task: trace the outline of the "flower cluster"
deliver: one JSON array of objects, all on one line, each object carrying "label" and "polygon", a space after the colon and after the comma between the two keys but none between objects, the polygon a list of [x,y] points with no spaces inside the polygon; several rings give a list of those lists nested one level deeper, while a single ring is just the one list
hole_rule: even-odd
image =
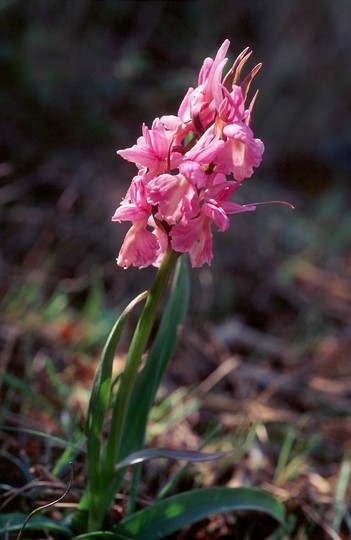
[{"label": "flower cluster", "polygon": [[[150,129],[144,124],[142,128],[142,135],[134,146],[117,152],[123,158],[136,164],[138,172],[132,181],[127,193],[112,219],[118,222],[129,221],[133,224],[126,235],[116,263],[123,267],[134,266],[141,268],[153,264],[157,266],[169,244],[175,252],[189,253],[192,267],[200,267],[206,262],[210,264],[212,257],[212,224],[222,233],[229,228],[228,214],[255,210],[255,205],[240,205],[228,199],[261,162],[264,146],[260,139],[255,138],[250,127],[250,120],[256,94],[247,108],[245,104],[251,81],[261,66],[257,65],[242,82],[241,71],[250,54],[247,49],[240,54],[224,78],[223,70],[227,60],[226,55],[230,42],[225,40],[214,59],[208,58],[203,63],[196,88],[189,88],[179,108],[177,116],[167,116],[155,119]],[[232,175],[232,180],[227,180],[227,175]]]}]

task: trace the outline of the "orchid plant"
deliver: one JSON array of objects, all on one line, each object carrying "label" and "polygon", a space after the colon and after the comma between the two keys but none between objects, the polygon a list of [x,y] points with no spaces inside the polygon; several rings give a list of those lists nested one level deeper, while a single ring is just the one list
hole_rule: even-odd
[{"label": "orchid plant", "polygon": [[[250,124],[257,92],[248,104],[248,95],[251,83],[262,64],[257,64],[244,79],[241,72],[252,52],[245,48],[224,76],[230,42],[225,39],[214,59],[206,58],[201,68],[196,88],[189,88],[179,107],[178,114],[156,118],[150,128],[143,124],[141,135],[134,146],[117,152],[120,156],[136,165],[137,173],[112,219],[117,222],[131,221],[117,259],[118,265],[124,268],[132,266],[142,268],[152,265],[158,268],[152,287],[132,301],[119,317],[108,339],[95,375],[86,422],[87,470],[87,488],[71,521],[63,525],[71,538],[86,540],[95,538],[120,540],[127,539],[152,540],[162,538],[192,522],[214,513],[238,509],[259,510],[272,515],[282,526],[286,526],[283,505],[267,493],[257,488],[243,487],[238,488],[216,487],[159,497],[150,507],[135,511],[140,470],[135,464],[160,457],[190,462],[216,459],[225,454],[170,448],[145,448],[148,417],[157,391],[178,339],[179,327],[184,320],[189,293],[188,273],[184,254],[188,253],[192,267],[199,267],[212,261],[212,225],[221,233],[229,229],[229,215],[241,212],[254,211],[258,203],[243,205],[229,199],[260,164],[264,150],[263,142],[254,136]],[[140,302],[145,302],[128,351],[124,369],[117,381],[113,379],[113,361],[116,347],[129,314]],[[104,519],[125,478],[125,471],[134,466],[134,475],[130,485],[128,506],[125,517],[108,531],[104,531]],[[154,343],[147,349],[163,296],[174,272],[169,300],[161,319]]]}]

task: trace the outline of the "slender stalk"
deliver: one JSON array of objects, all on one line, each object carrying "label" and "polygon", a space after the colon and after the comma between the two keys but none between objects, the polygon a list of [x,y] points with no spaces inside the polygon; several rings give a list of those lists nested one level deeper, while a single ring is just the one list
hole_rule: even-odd
[{"label": "slender stalk", "polygon": [[88,533],[99,529],[115,494],[116,477],[115,466],[121,458],[120,453],[122,446],[126,415],[130,398],[140,365],[141,359],[146,347],[157,316],[159,306],[171,274],[179,254],[169,248],[166,252],[156,275],[134,333],[128,353],[124,370],[122,374],[116,399],[113,410],[109,434],[101,465],[102,478],[100,484],[104,492],[100,494],[98,508],[94,504],[89,513]]}]

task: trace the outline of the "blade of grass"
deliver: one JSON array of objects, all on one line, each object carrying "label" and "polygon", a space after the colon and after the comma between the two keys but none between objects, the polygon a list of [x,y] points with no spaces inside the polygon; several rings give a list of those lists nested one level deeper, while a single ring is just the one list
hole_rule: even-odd
[{"label": "blade of grass", "polygon": [[21,471],[25,478],[28,482],[31,482],[34,478],[28,467],[23,463],[23,461],[15,456],[4,450],[0,450],[0,456],[4,458],[10,462],[14,465]]},{"label": "blade of grass", "polygon": [[349,484],[351,475],[351,458],[346,458],[342,463],[340,469],[338,480],[336,488],[334,502],[332,512],[333,517],[332,522],[332,529],[337,533],[339,533],[342,520],[344,516],[347,509],[347,505],[345,499],[347,488]]},{"label": "blade of grass", "polygon": [[4,373],[2,376],[2,381],[16,390],[20,391],[23,395],[23,397],[35,403],[45,410],[50,411],[53,415],[55,412],[55,410],[48,400],[38,393],[31,389],[27,382],[9,373]]},{"label": "blade of grass", "polygon": [[107,531],[98,531],[100,532],[95,532],[83,534],[77,536],[72,540],[133,540],[129,535],[127,538],[127,536]]},{"label": "blade of grass", "polygon": [[[48,531],[57,532],[69,538],[72,538],[72,532],[67,525],[63,524],[46,517],[37,516],[33,516],[32,521],[25,527],[29,531],[37,531],[41,533],[45,529]],[[27,514],[18,513],[0,514],[0,533],[6,538],[5,534],[12,532],[16,532],[20,531],[27,517]]]},{"label": "blade of grass", "polygon": [[38,437],[52,442],[56,445],[60,447],[64,448],[68,447],[72,449],[72,451],[83,452],[82,446],[77,443],[73,443],[54,435],[47,433],[41,432],[37,430],[29,428],[0,425],[0,430],[20,433],[24,433]]}]

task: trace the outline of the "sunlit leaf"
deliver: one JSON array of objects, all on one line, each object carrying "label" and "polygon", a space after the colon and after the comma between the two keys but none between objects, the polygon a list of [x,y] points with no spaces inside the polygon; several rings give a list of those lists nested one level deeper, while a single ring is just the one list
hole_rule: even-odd
[{"label": "sunlit leaf", "polygon": [[134,540],[158,540],[181,529],[186,526],[211,515],[230,511],[245,510],[264,512],[277,520],[284,528],[286,526],[284,505],[268,493],[257,488],[250,488],[242,487],[238,488],[218,487],[210,488],[198,489],[176,495],[160,501],[125,518],[114,528],[116,532],[131,536]]},{"label": "sunlit leaf", "polygon": [[89,405],[86,424],[87,450],[89,485],[91,492],[98,496],[98,488],[100,480],[99,472],[101,435],[106,413],[109,406],[112,380],[112,368],[116,347],[118,343],[128,316],[136,304],[144,299],[147,293],[144,292],[134,299],[121,314],[117,320],[109,336],[103,351],[102,356],[95,375]]},{"label": "sunlit leaf", "polygon": [[149,448],[138,451],[132,453],[120,462],[115,468],[118,469],[144,462],[145,461],[157,458],[165,458],[179,461],[196,462],[200,462],[213,461],[231,453],[231,451],[225,451],[210,453],[180,449],[166,448]]}]

